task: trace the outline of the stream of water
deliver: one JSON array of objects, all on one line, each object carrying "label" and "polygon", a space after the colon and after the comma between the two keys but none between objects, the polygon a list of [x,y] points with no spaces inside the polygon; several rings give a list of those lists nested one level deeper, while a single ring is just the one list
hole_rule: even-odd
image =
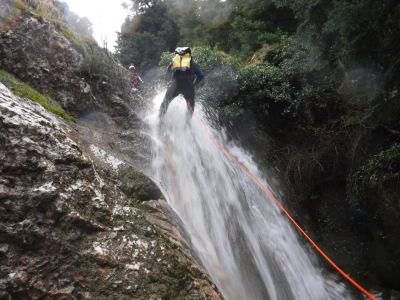
[{"label": "stream of water", "polygon": [[[227,300],[287,300],[297,299],[301,300],[352,299],[343,284],[329,280],[317,266],[313,257],[299,242],[300,236],[275,204],[255,182],[216,147],[202,130],[200,124],[193,117],[188,123],[186,119],[187,109],[184,99],[180,97],[172,102],[162,123],[158,120],[158,110],[165,92],[160,94],[153,100],[154,110],[145,118],[150,126],[153,142],[153,159],[151,175],[162,187],[169,203],[182,220],[197,257]],[[279,184],[260,172],[249,154],[225,138],[223,132],[212,129],[203,115],[201,108],[198,104],[195,112],[219,142],[280,198]]]}]

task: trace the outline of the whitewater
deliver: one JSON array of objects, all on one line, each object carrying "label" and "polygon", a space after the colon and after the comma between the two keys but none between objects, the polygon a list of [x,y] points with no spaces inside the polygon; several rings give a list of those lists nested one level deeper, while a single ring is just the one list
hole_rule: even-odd
[{"label": "whitewater", "polygon": [[[181,219],[190,240],[191,250],[227,300],[259,300],[292,300],[353,299],[343,283],[331,280],[318,264],[315,255],[305,248],[300,242],[301,237],[272,200],[247,174],[221,152],[204,132],[196,118],[187,119],[188,113],[185,100],[181,97],[174,99],[161,123],[157,114],[165,93],[163,90],[153,100],[153,107],[145,118],[150,130],[149,134],[152,138],[152,161],[150,175],[161,187],[171,207]],[[201,105],[197,104],[195,110],[196,115],[220,144],[269,188],[279,200],[282,195],[279,184],[273,177],[260,171],[250,155],[226,137],[223,130],[212,128],[202,110]]]}]

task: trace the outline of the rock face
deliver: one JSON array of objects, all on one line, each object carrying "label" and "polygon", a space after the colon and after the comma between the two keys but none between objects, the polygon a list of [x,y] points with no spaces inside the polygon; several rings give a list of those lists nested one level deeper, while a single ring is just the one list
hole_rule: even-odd
[{"label": "rock face", "polygon": [[[62,103],[64,107],[73,112],[78,112],[87,109],[95,104],[95,100],[90,94],[86,94],[81,86],[86,86],[85,82],[75,73],[79,66],[83,58],[72,46],[70,42],[60,34],[56,32],[50,24],[32,17],[20,17],[13,22],[6,30],[0,31],[0,65],[5,69],[18,75],[21,80],[28,83],[43,94],[50,95]],[[76,99],[81,99],[81,101],[76,101]]]},{"label": "rock face", "polygon": [[[207,276],[191,257],[182,239],[163,208],[165,204],[160,192],[151,181],[125,163],[108,155],[108,159],[104,160],[105,153],[97,146],[87,147],[87,143],[78,136],[79,129],[48,113],[45,109],[29,100],[16,97],[0,83],[0,299],[210,299],[221,299],[220,295]],[[153,200],[144,205],[143,200]]]},{"label": "rock face", "polygon": [[[144,124],[138,115],[138,111],[144,108],[144,102],[131,92],[129,77],[125,76],[128,72],[113,58],[112,54],[98,47],[94,42],[86,41],[78,41],[66,38],[56,30],[54,26],[42,18],[34,15],[25,10],[17,10],[5,27],[0,27],[0,69],[4,69],[43,94],[50,96],[62,104],[63,108],[76,117],[88,127],[108,132],[110,143],[115,145],[119,150],[130,157],[137,166],[144,163],[142,155],[147,151],[145,138],[139,134],[140,129]],[[12,11],[16,3],[4,3],[5,7],[0,6],[2,12]],[[101,69],[88,74],[89,68]],[[107,69],[109,74],[100,70],[103,68]],[[104,117],[108,118],[108,122],[104,122]],[[76,51],[80,47],[81,52]]]}]

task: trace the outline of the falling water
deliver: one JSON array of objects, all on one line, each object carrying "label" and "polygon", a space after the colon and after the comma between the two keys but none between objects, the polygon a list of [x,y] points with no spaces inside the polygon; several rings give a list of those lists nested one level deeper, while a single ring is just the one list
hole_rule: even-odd
[{"label": "falling water", "polygon": [[[229,300],[252,300],[263,299],[274,300],[299,299],[304,300],[351,299],[343,285],[326,279],[311,260],[309,254],[303,249],[298,240],[298,235],[276,206],[252,179],[222,153],[202,130],[201,126],[193,117],[188,123],[186,117],[186,106],[183,98],[177,98],[172,102],[162,124],[158,119],[158,109],[163,97],[162,92],[154,100],[154,111],[147,117],[154,143],[154,154],[151,174],[162,187],[170,204],[182,220],[190,239],[197,257],[215,282],[225,298]],[[250,156],[246,152],[225,139],[224,134],[207,127],[222,145],[279,196],[279,190],[270,186],[273,180],[262,175]],[[207,126],[207,121],[202,115],[201,107],[197,106],[196,113]]]}]

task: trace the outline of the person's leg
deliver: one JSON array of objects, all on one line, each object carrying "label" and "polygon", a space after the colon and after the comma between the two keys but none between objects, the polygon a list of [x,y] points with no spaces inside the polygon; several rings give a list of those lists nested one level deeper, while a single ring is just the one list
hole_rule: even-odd
[{"label": "person's leg", "polygon": [[164,116],[167,111],[169,105],[172,100],[178,95],[177,92],[177,84],[175,80],[174,80],[168,88],[164,99],[160,107],[160,111],[159,114],[160,118]]},{"label": "person's leg", "polygon": [[[193,85],[191,83],[187,83],[183,88],[183,95],[186,101],[187,101],[188,109],[190,113],[191,116],[192,114],[192,110],[194,111],[195,100],[194,99],[195,96],[194,89]],[[189,106],[190,104],[190,108]]]}]

